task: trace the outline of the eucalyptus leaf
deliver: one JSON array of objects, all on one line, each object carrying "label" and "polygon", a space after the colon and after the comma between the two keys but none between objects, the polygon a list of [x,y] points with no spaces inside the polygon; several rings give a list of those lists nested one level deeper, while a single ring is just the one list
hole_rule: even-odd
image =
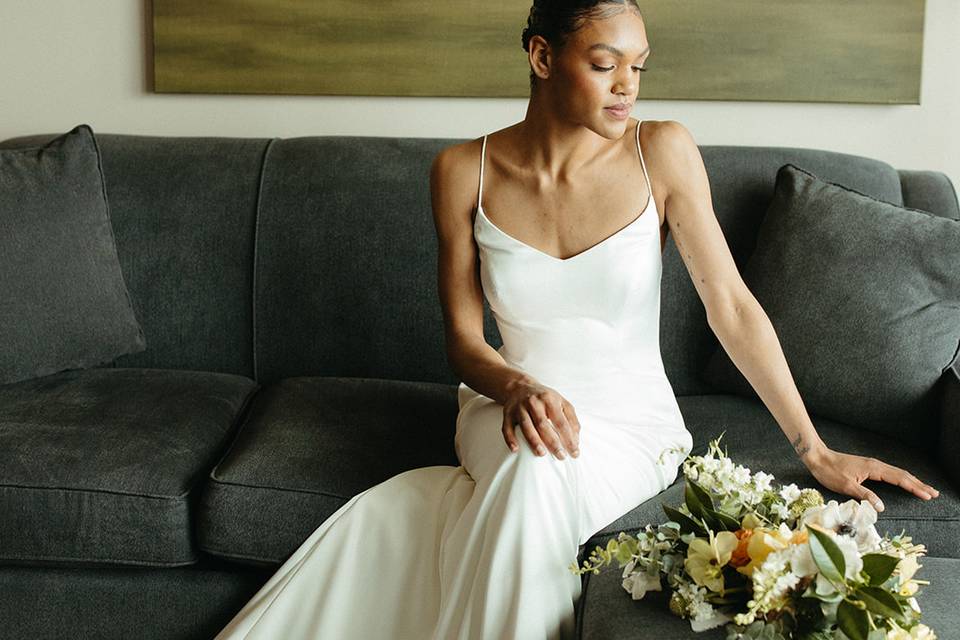
[{"label": "eucalyptus leaf", "polygon": [[831,538],[829,534],[811,526],[807,525],[809,536],[808,541],[814,561],[823,575],[835,583],[843,583],[845,570],[845,562],[842,551]]},{"label": "eucalyptus leaf", "polygon": [[837,621],[839,627],[850,640],[868,640],[869,626],[869,617],[868,613],[845,600],[840,603],[837,612]]}]

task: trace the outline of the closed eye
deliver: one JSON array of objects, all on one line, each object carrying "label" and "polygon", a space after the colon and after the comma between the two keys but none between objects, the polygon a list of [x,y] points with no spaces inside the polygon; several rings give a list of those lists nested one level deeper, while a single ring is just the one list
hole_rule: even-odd
[{"label": "closed eye", "polygon": [[[596,65],[592,65],[595,70],[603,72],[610,71],[615,67],[600,67]],[[648,70],[647,68],[643,67],[634,67],[634,70],[644,72]]]}]

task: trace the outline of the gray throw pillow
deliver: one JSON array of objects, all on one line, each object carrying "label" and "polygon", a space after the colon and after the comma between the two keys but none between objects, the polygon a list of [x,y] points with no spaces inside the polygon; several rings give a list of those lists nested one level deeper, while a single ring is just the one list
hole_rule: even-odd
[{"label": "gray throw pillow", "polygon": [[[778,170],[773,197],[759,229],[756,247],[743,269],[743,279],[772,322],[794,379],[808,413],[908,440],[928,440],[934,433],[937,413],[935,385],[956,357],[960,336],[960,222],[881,201],[838,184],[827,182],[789,163]],[[719,391],[757,398],[754,390],[720,346],[705,366],[704,380]]]},{"label": "gray throw pillow", "polygon": [[108,362],[120,356],[146,350],[146,340],[134,312],[120,268],[101,169],[100,154],[92,129],[83,123],[40,147],[21,149],[0,149],[0,384],[12,383],[71,369],[81,369]]}]

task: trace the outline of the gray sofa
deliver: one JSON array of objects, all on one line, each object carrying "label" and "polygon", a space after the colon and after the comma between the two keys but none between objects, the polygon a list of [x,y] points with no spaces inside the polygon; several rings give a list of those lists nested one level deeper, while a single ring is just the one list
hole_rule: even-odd
[{"label": "gray sofa", "polygon": [[[351,496],[402,471],[420,466],[457,464],[453,446],[457,382],[445,360],[442,317],[436,290],[436,244],[428,194],[428,167],[439,149],[461,140],[338,136],[289,138],[161,137],[97,133],[120,263],[148,348],[92,369],[72,370],[0,387],[0,609],[1,638],[208,638],[221,628],[312,530]],[[811,416],[826,442],[837,449],[871,455],[907,468],[942,492],[927,504],[894,487],[872,484],[887,506],[878,523],[881,532],[906,530],[929,547],[926,570],[933,576],[925,613],[943,638],[956,637],[957,618],[950,604],[960,563],[960,373],[954,364],[938,383],[939,420],[936,441],[912,445]],[[698,451],[721,432],[732,456],[785,482],[815,485],[761,402],[714,391],[700,375],[717,342],[671,238],[663,255],[661,341],[664,364]],[[900,170],[870,158],[799,148],[703,146],[716,211],[738,266],[749,256],[780,165],[791,162],[877,198],[960,219],[955,190],[942,172]],[[578,616],[583,638],[694,637],[687,622],[674,618],[654,600],[634,603],[619,587],[617,570],[586,578]],[[612,534],[663,519],[660,502],[680,503],[677,484],[604,528],[581,549],[581,560]],[[57,134],[19,136],[0,143],[3,148],[38,146]],[[485,336],[494,347],[501,344],[489,308],[485,308]]]}]

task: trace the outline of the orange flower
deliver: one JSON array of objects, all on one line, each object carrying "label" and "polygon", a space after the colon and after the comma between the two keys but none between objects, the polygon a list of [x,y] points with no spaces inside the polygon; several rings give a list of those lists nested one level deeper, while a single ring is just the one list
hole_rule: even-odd
[{"label": "orange flower", "polygon": [[738,545],[733,553],[729,564],[734,567],[744,566],[750,562],[750,558],[748,552],[748,546],[750,538],[753,533],[753,529],[741,529],[734,532],[738,540]]}]

